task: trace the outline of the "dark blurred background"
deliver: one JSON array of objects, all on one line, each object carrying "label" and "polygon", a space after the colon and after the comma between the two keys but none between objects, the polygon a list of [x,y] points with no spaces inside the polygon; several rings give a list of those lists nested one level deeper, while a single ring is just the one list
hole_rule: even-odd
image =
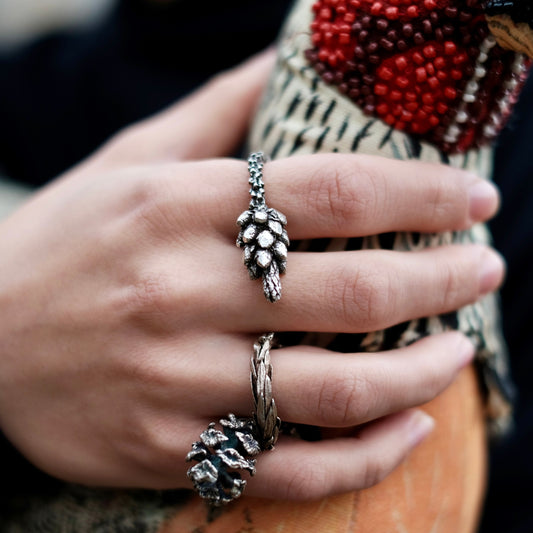
[{"label": "dark blurred background", "polygon": [[[291,0],[205,0],[201,2],[190,0],[0,0],[0,217],[12,209],[35,187],[42,185],[90,154],[120,128],[160,110],[195,88],[215,72],[232,66],[272,43],[291,4]],[[532,313],[533,287],[533,159],[530,154],[533,137],[533,78],[528,85],[496,147],[494,178],[502,192],[502,209],[491,225],[495,245],[508,261],[508,277],[501,293],[504,333],[510,350],[512,375],[517,386],[516,427],[506,439],[492,445],[489,486],[480,533],[533,533],[533,506],[531,502],[533,475],[533,388],[533,330]],[[3,442],[2,465],[10,464],[14,473],[4,483],[38,486],[43,479]]]}]

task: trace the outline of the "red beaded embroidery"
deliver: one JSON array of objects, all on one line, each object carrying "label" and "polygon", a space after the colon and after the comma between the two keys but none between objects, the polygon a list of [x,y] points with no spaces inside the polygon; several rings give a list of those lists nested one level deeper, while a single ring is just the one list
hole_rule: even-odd
[{"label": "red beaded embroidery", "polygon": [[480,0],[318,0],[313,5],[314,19],[311,25],[311,40],[314,47],[306,52],[307,57],[326,83],[335,85],[369,115],[377,116],[391,126],[433,143],[446,152],[461,152],[491,141],[503,125],[525,79],[529,62],[498,46],[490,35]]}]

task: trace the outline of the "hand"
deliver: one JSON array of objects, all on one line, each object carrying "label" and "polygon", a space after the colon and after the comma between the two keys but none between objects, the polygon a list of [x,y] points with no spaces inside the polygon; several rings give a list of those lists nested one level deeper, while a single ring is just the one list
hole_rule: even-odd
[{"label": "hand", "polygon": [[[158,488],[190,487],[184,457],[207,424],[231,412],[248,417],[253,408],[249,383],[249,358],[256,336],[268,331],[362,332],[380,329],[412,318],[447,312],[475,301],[500,285],[504,269],[498,254],[483,246],[452,246],[412,253],[379,250],[329,253],[290,253],[281,302],[266,303],[259,282],[250,281],[235,242],[237,216],[249,205],[246,162],[216,158],[231,152],[242,138],[273,59],[268,54],[214,79],[198,92],[162,114],[125,130],[95,155],[49,185],[0,226],[0,310],[0,421],[3,432],[30,461],[56,477],[89,485]],[[275,399],[283,421],[335,428],[353,428],[346,436],[312,443],[282,437],[273,452],[261,454],[247,493],[262,496],[304,499],[369,486],[387,475],[431,429],[432,421],[415,407],[437,396],[472,359],[474,349],[462,334],[450,333],[429,338],[391,353],[341,355],[306,346],[281,348],[273,353]],[[272,161],[265,168],[267,202],[287,214],[291,238],[345,237],[399,230],[436,231],[465,228],[494,214],[498,203],[497,191],[474,176],[448,167],[351,155],[325,154]]]}]

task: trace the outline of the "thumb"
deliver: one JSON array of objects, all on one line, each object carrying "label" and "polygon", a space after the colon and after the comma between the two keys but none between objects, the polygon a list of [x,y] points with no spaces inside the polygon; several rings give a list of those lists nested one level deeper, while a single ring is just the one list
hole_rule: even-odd
[{"label": "thumb", "polygon": [[272,69],[275,57],[274,49],[270,48],[247,60],[243,64],[218,74],[200,88],[171,107],[148,120],[135,126],[136,134],[143,137],[143,152],[146,158],[179,160],[198,159],[230,155],[244,138],[260,96]]}]

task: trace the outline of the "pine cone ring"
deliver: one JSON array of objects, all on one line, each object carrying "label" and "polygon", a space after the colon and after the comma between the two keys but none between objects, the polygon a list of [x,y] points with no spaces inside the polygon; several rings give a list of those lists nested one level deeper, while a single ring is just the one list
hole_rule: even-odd
[{"label": "pine cone ring", "polygon": [[263,168],[266,158],[262,152],[251,153],[248,159],[248,164],[251,201],[248,210],[244,211],[237,219],[237,225],[241,227],[236,243],[238,247],[243,248],[244,263],[248,270],[251,279],[262,278],[265,298],[273,303],[281,299],[281,288],[280,275],[286,272],[287,253],[290,242],[285,227],[287,223],[286,217],[280,212],[267,206],[264,197]]},{"label": "pine cone ring", "polygon": [[197,461],[195,465],[189,468],[187,474],[198,494],[211,505],[215,507],[225,505],[240,497],[246,485],[246,480],[242,479],[240,470],[247,471],[252,477],[255,473],[256,456],[262,451],[274,449],[282,423],[277,414],[277,409],[272,394],[272,368],[270,360],[270,350],[273,344],[274,333],[270,333],[260,337],[254,346],[250,364],[250,379],[255,409],[253,416],[248,418],[240,418],[230,413],[227,418],[219,421],[223,431],[218,430],[212,421],[200,436],[200,440],[193,443],[191,451],[186,456],[186,462]]}]

